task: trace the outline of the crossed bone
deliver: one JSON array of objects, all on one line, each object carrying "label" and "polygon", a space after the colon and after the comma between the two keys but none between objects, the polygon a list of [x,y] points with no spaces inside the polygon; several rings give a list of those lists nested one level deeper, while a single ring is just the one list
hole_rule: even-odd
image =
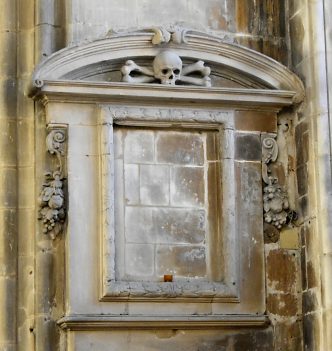
[{"label": "crossed bone", "polygon": [[[211,87],[211,80],[209,76],[211,72],[209,67],[204,66],[204,62],[200,60],[195,63],[187,65],[183,67],[179,81],[193,85]],[[123,76],[122,81],[130,83],[152,83],[155,79],[155,73],[152,69],[144,67],[139,66],[133,60],[128,60],[122,68],[121,67],[121,72]],[[202,76],[202,78],[187,76],[193,73],[199,72]],[[132,73],[138,73],[138,76],[132,75]]]}]

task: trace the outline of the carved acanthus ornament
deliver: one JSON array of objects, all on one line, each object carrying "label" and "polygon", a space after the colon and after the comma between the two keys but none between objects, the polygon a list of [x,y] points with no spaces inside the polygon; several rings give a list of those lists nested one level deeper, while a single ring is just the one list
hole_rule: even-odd
[{"label": "carved acanthus ornament", "polygon": [[264,207],[264,218],[265,222],[272,225],[278,229],[281,229],[287,222],[289,210],[289,204],[286,190],[279,183],[277,177],[273,176],[269,167],[271,163],[276,161],[278,154],[278,146],[276,140],[272,137],[265,137],[262,142],[262,177],[265,184],[263,191],[264,191],[263,197]]},{"label": "carved acanthus ornament", "polygon": [[[181,59],[174,51],[168,50],[162,51],[154,58],[151,68],[138,66],[133,60],[128,60],[121,69],[122,76],[122,81],[130,83],[158,83],[165,85],[174,85],[181,84],[211,87],[211,80],[209,76],[211,72],[210,68],[205,66],[203,61],[198,61],[192,64],[184,66]],[[196,76],[189,76],[194,74]]]},{"label": "carved acanthus ornament", "polygon": [[49,235],[54,240],[63,230],[65,220],[66,216],[65,207],[64,179],[62,158],[65,156],[66,126],[52,125],[47,128],[49,132],[46,139],[47,150],[51,155],[55,155],[57,164],[55,171],[45,173],[45,182],[39,197],[39,203],[40,207],[39,214],[39,218],[43,223],[43,232]]}]

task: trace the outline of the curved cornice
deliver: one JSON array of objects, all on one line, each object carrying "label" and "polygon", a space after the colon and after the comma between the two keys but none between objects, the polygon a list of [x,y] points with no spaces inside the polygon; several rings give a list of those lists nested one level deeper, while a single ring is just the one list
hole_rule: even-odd
[{"label": "curved cornice", "polygon": [[234,71],[249,78],[267,89],[288,91],[295,92],[293,102],[297,103],[302,101],[304,97],[304,89],[301,80],[285,66],[265,55],[242,46],[230,43],[220,38],[202,32],[183,30],[181,36],[185,36],[185,40],[170,40],[166,42],[160,41],[159,45],[155,45],[156,29],[118,34],[78,46],[68,47],[53,54],[38,66],[34,75],[34,83],[36,87],[41,87],[44,80],[52,81],[61,80],[80,80],[80,75],[76,72],[84,72],[84,67],[96,66],[96,73],[106,63],[123,63],[128,59],[149,59],[156,56],[163,48],[173,48],[182,59],[202,60],[216,70],[223,69]]}]

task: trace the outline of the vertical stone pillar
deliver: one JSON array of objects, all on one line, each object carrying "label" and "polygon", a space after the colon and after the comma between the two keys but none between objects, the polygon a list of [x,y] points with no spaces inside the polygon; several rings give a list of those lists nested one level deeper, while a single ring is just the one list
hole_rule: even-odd
[{"label": "vertical stone pillar", "polygon": [[[292,49],[292,69],[305,81],[306,91],[306,100],[298,114],[295,123],[296,163],[299,222],[301,233],[302,305],[304,350],[328,350],[332,348],[330,335],[331,325],[331,276],[330,272],[332,259],[332,223],[331,219],[332,207],[331,138],[331,118],[330,114],[331,94],[331,70],[329,66],[331,51],[331,40],[329,19],[331,7],[325,0],[311,1],[307,0],[299,2],[290,2],[290,37]],[[326,21],[322,20],[324,16],[324,8]]]},{"label": "vertical stone pillar", "polygon": [[34,164],[35,160],[34,153],[34,103],[28,96],[30,92],[31,82],[31,76],[34,69],[34,41],[35,29],[34,21],[35,1],[18,0],[17,5],[17,111],[17,160],[18,182],[17,186],[18,196],[18,286],[17,309],[17,350],[28,351],[33,350],[34,340],[34,253],[35,219],[34,203],[35,201],[34,180]]},{"label": "vertical stone pillar", "polygon": [[65,46],[66,38],[66,30],[65,26],[66,16],[65,7],[68,0],[35,0],[35,54],[36,64],[37,64],[51,54]]},{"label": "vertical stone pillar", "polygon": [[16,17],[16,2],[9,0],[2,0],[0,7],[0,109],[0,349],[10,351],[16,350],[16,308],[17,278],[17,176],[16,155],[16,51],[17,36]]},{"label": "vertical stone pillar", "polygon": [[[41,351],[45,351],[58,350],[60,337],[57,331],[54,320],[58,318],[53,318],[62,305],[58,297],[59,293],[56,289],[56,285],[55,280],[57,275],[56,266],[64,267],[64,262],[57,264],[58,257],[62,257],[63,252],[58,253],[60,244],[54,244],[42,231],[42,225],[36,222],[37,217],[36,200],[40,192],[44,178],[44,173],[48,169],[43,167],[47,151],[45,141],[46,133],[46,124],[43,107],[38,104],[34,105],[31,99],[30,104],[35,107],[32,114],[34,125],[33,133],[30,134],[32,138],[30,153],[35,156],[36,160],[30,158],[29,173],[28,178],[34,182],[29,185],[27,180],[25,191],[32,191],[28,198],[32,201],[28,205],[33,212],[33,227],[30,232],[34,236],[30,238],[34,245],[34,289],[33,293],[34,301],[34,323],[33,330],[35,347],[34,350]],[[36,65],[54,52],[63,48],[66,39],[64,23],[66,19],[65,10],[65,0],[35,0],[34,34],[34,43],[33,52]],[[30,296],[26,296],[25,301],[30,301]],[[38,168],[33,167],[35,163],[41,166]],[[32,68],[29,72],[29,75],[33,72]],[[22,345],[22,351],[26,350]],[[24,146],[22,142],[22,150]]]},{"label": "vertical stone pillar", "polygon": [[[329,203],[329,211],[326,215],[327,219],[327,226],[323,240],[323,249],[324,247],[322,262],[322,281],[324,293],[323,296],[323,307],[324,305],[323,319],[325,327],[325,345],[326,349],[332,349],[332,336],[330,332],[332,329],[332,280],[331,276],[332,258],[332,217],[331,219],[332,209],[331,203],[332,195],[332,181],[329,177],[329,187],[326,201]],[[332,8],[332,3],[329,1],[323,1],[324,9],[323,8],[325,19],[324,23],[325,27],[325,61],[327,64],[326,70],[327,78],[327,84],[328,94],[327,98],[328,102],[327,112],[327,116],[329,128],[329,144],[330,148],[327,159],[331,168],[331,157],[332,150],[331,146],[332,142],[332,130],[331,126],[332,120],[332,25],[330,19]],[[331,178],[332,169],[329,167],[329,173]]]}]

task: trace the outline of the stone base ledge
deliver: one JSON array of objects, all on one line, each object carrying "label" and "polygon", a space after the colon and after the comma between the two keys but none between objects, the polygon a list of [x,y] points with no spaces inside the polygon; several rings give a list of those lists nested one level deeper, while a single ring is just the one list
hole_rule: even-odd
[{"label": "stone base ledge", "polygon": [[110,315],[77,315],[65,316],[56,322],[62,330],[72,330],[76,331],[89,330],[122,329],[134,329],[138,330],[147,329],[214,329],[230,327],[263,327],[269,325],[269,318],[265,315],[219,315],[209,316],[205,315],[197,316],[148,316],[134,315],[130,316]]}]

